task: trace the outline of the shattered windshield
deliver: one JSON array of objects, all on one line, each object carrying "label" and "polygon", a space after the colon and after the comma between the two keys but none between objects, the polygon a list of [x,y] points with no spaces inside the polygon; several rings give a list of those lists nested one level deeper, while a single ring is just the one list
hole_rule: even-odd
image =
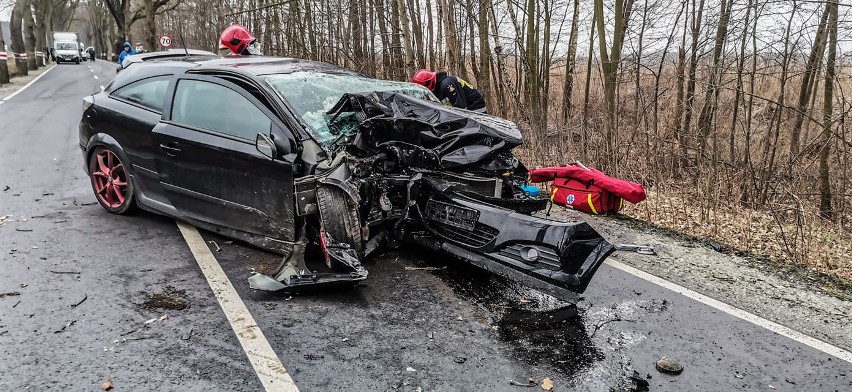
[{"label": "shattered windshield", "polygon": [[430,91],[419,85],[403,82],[379,80],[352,74],[333,74],[309,71],[304,71],[287,74],[268,75],[267,81],[287,102],[308,127],[309,131],[320,144],[329,145],[341,135],[348,135],[355,132],[359,123],[350,112],[332,120],[332,116],[326,113],[347,93],[361,93],[377,91],[387,91],[400,93],[426,100],[438,101]]}]

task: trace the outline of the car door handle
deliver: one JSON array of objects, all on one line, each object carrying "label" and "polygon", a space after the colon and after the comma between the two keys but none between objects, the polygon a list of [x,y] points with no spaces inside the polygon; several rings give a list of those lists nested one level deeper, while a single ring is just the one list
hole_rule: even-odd
[{"label": "car door handle", "polygon": [[170,156],[175,156],[176,154],[182,150],[178,147],[178,143],[172,142],[173,143],[164,144],[160,144],[160,148],[164,150],[165,150],[166,154]]}]

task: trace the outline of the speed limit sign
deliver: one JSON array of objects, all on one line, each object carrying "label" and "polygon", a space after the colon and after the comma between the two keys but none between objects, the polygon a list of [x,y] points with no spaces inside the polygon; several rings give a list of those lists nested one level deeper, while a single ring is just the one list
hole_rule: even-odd
[{"label": "speed limit sign", "polygon": [[167,35],[162,35],[159,39],[159,41],[160,45],[166,48],[168,48],[172,46],[173,41],[171,37]]}]

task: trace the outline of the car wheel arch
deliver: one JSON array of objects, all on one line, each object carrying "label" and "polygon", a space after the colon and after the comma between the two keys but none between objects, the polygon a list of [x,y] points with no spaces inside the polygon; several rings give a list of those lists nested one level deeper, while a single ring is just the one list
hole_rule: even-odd
[{"label": "car wheel arch", "polygon": [[[85,153],[86,162],[90,161],[97,147],[105,147],[109,148],[115,152],[124,163],[125,161],[127,166],[125,169],[130,177],[133,177],[132,163],[129,159],[124,149],[118,141],[110,135],[103,133],[96,133],[90,137],[86,145],[86,155]],[[87,174],[92,175],[88,173],[89,169],[87,164]]]}]

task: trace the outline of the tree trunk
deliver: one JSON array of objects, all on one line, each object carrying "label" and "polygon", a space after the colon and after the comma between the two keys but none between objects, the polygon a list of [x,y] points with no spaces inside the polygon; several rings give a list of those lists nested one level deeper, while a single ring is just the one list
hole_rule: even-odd
[{"label": "tree trunk", "polygon": [[156,11],[154,4],[155,0],[144,0],[145,13],[146,50],[155,51],[158,47],[158,41],[156,23],[155,15]]},{"label": "tree trunk", "polygon": [[711,125],[714,120],[722,75],[722,69],[720,65],[722,57],[722,50],[727,37],[728,27],[733,0],[721,0],[720,3],[721,8],[720,19],[718,23],[715,40],[712,63],[709,76],[708,87],[705,94],[705,101],[698,119],[698,157],[701,157],[704,152]]},{"label": "tree trunk", "polygon": [[[0,85],[6,84],[10,82],[10,76],[9,76],[7,60],[5,59],[0,59]],[[0,28],[0,48],[5,48],[5,41],[3,33]]]},{"label": "tree trunk", "polygon": [[563,85],[562,119],[563,125],[566,125],[571,117],[573,89],[574,81],[578,35],[579,9],[579,0],[573,0],[573,10],[570,35],[566,58],[564,86]]},{"label": "tree trunk", "polygon": [[818,69],[824,49],[824,36],[826,33],[826,26],[831,7],[827,6],[824,11],[819,24],[803,77],[801,82],[798,105],[798,109],[795,115],[794,125],[791,130],[790,153],[790,163],[796,162],[799,152],[799,143],[801,130],[803,126],[805,115],[808,109],[812,84]]},{"label": "tree trunk", "polygon": [[737,61],[737,69],[736,90],[733,105],[733,114],[731,120],[729,139],[729,151],[728,162],[733,165],[736,161],[736,147],[735,149],[738,117],[740,103],[743,93],[743,75],[745,64],[747,40],[748,38],[750,13],[754,0],[749,0],[744,19],[742,36],[739,53]]},{"label": "tree trunk", "polygon": [[494,95],[490,83],[491,74],[490,70],[491,66],[491,55],[490,44],[488,40],[489,25],[488,12],[492,5],[490,0],[480,0],[478,3],[478,16],[479,52],[479,73],[477,83],[479,90],[486,98],[486,104],[492,101]]},{"label": "tree trunk", "polygon": [[[689,136],[690,132],[695,94],[696,76],[698,61],[699,44],[700,32],[703,14],[704,0],[700,0],[697,10],[693,9],[694,13],[692,23],[692,38],[688,78],[683,120],[682,131],[685,137],[682,151],[686,152],[689,145]],[[683,159],[688,160],[688,156],[684,156]],[[693,1],[693,7],[695,7],[694,0]]]},{"label": "tree trunk", "polygon": [[21,76],[28,75],[28,70],[27,61],[20,58],[20,55],[26,52],[23,36],[22,24],[23,20],[23,14],[27,4],[27,0],[16,0],[16,1],[12,10],[9,26],[10,30],[11,51],[14,52],[16,68],[16,74]]},{"label": "tree trunk", "polygon": [[823,102],[824,106],[823,113],[823,128],[821,138],[821,149],[819,157],[819,168],[820,216],[826,219],[831,219],[835,216],[832,204],[832,195],[830,187],[829,159],[831,149],[832,133],[833,102],[834,96],[833,90],[835,79],[835,67],[837,51],[838,9],[838,0],[829,0],[827,6],[829,12],[827,53]]},{"label": "tree trunk", "polygon": [[30,3],[27,0],[23,13],[25,37],[25,45],[28,57],[27,65],[29,69],[35,70],[39,68],[39,65],[36,56],[37,45],[35,31],[35,24]]}]

